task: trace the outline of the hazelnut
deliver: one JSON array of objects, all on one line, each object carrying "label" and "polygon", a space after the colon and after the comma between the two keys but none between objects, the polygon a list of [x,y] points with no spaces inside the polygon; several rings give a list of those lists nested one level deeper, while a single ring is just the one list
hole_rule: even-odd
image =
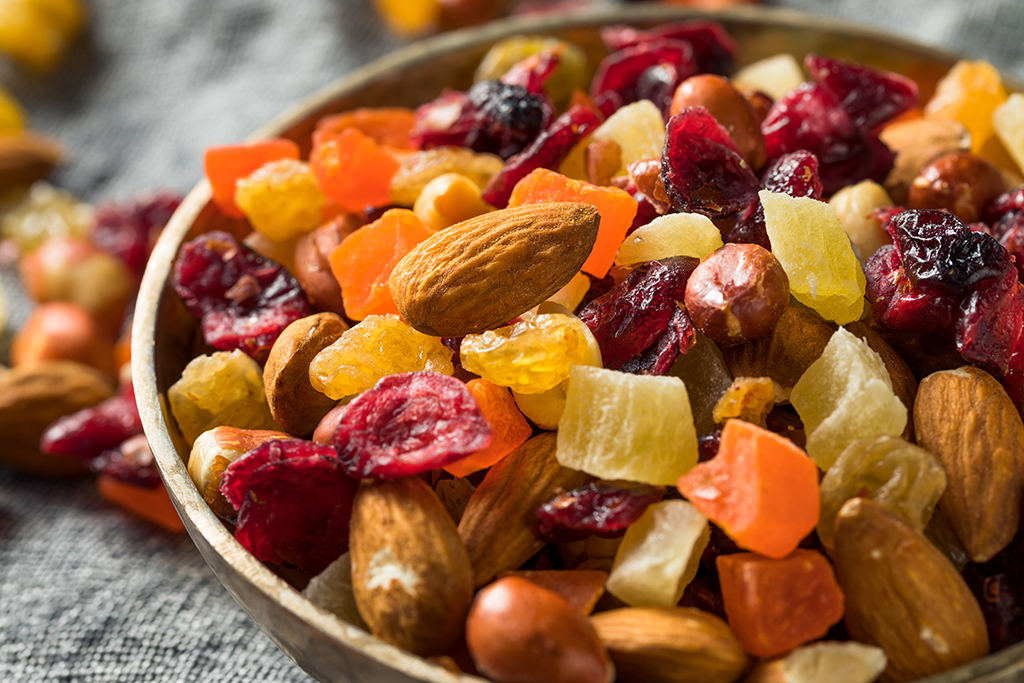
[{"label": "hazelnut", "polygon": [[982,157],[968,153],[960,152],[940,157],[921,170],[920,174],[911,182],[908,203],[910,209],[946,209],[966,223],[978,222],[984,208],[1007,189],[1003,176],[997,167]]},{"label": "hazelnut", "polygon": [[589,621],[558,594],[521,577],[509,576],[498,580],[478,593],[471,608],[466,624],[466,641],[475,664],[485,676],[502,683],[606,683],[614,679],[614,669],[606,651]]},{"label": "hazelnut", "polygon": [[336,432],[341,421],[347,409],[347,403],[337,405],[330,410],[320,421],[314,431],[311,440],[315,443],[327,445],[333,445]]},{"label": "hazelnut", "polygon": [[703,105],[729,133],[741,154],[754,170],[760,169],[766,161],[765,141],[755,111],[745,96],[726,78],[710,74],[701,74],[690,78],[681,83],[676,90],[672,100],[670,112],[673,116],[686,108]]},{"label": "hazelnut", "polygon": [[757,245],[729,243],[718,249],[699,264],[688,280],[685,293],[686,308],[695,326],[710,339],[724,345],[731,345],[761,338],[769,333],[788,306],[790,292],[788,278],[780,263],[771,252]]},{"label": "hazelnut", "polygon": [[344,309],[340,287],[330,268],[328,257],[341,241],[359,227],[359,223],[350,216],[340,216],[300,238],[295,246],[294,262],[295,266],[294,275],[307,295],[313,308],[318,311],[333,312],[344,316]]},{"label": "hazelnut", "polygon": [[56,301],[42,304],[36,308],[12,340],[11,354],[12,366],[22,365],[33,361],[54,360],[72,360],[91,366],[112,377],[117,375],[114,347],[114,340],[100,323],[81,307],[65,302]]}]

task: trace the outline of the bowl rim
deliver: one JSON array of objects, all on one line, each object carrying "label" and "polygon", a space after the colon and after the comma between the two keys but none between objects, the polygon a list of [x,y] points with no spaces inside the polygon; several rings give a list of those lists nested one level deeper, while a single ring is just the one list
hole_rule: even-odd
[{"label": "bowl rim", "polygon": [[[159,304],[181,243],[195,220],[212,199],[210,186],[205,177],[194,186],[167,224],[153,250],[142,281],[132,327],[131,364],[135,393],[143,424],[164,483],[194,542],[202,548],[196,533],[260,593],[344,649],[356,651],[382,665],[419,680],[440,683],[486,680],[469,674],[455,674],[385,642],[318,607],[244,549],[205,502],[189,476],[171,438],[155,373],[155,333]],[[696,19],[725,20],[783,28],[840,33],[853,39],[883,42],[909,50],[924,58],[951,62],[968,57],[962,54],[842,18],[826,17],[792,9],[748,5],[720,11],[704,11],[664,4],[642,4],[579,9],[557,14],[514,17],[427,38],[401,48],[328,83],[300,103],[289,107],[244,139],[249,142],[280,135],[347,94],[356,91],[386,75],[452,52],[493,42],[518,33],[540,33],[613,24],[638,24]],[[963,683],[981,675],[994,674],[993,681],[1024,672],[1024,642],[955,669],[922,679],[917,683]],[[999,72],[1009,90],[1024,91],[1024,83],[1014,75]]]}]

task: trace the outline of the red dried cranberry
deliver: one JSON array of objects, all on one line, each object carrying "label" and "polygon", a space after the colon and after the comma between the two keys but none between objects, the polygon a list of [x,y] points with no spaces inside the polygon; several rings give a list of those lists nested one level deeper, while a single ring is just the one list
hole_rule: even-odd
[{"label": "red dried cranberry", "polygon": [[548,126],[553,116],[553,108],[548,98],[542,94],[532,93],[523,87],[489,79],[475,84],[465,93],[447,91],[434,101],[417,108],[416,121],[410,139],[414,146],[424,149],[448,145],[467,147],[479,152],[490,152],[506,159],[520,152]]},{"label": "red dried cranberry", "polygon": [[145,268],[151,246],[183,199],[179,194],[167,190],[124,202],[111,202],[98,205],[93,236],[93,240],[100,248],[123,261],[139,280]]},{"label": "red dried cranberry", "polygon": [[1013,211],[1024,211],[1024,184],[1006,192],[998,197],[984,210],[983,215],[984,220],[989,223],[993,223],[997,221],[1006,214]]},{"label": "red dried cranberry", "polygon": [[645,69],[636,80],[636,100],[649,100],[657,106],[662,115],[663,119],[669,119],[672,99],[676,88],[686,79],[680,79],[679,75],[680,71],[675,65],[668,63],[662,63]]},{"label": "red dried cranberry", "polygon": [[715,431],[698,437],[698,458],[700,462],[705,462],[714,458],[718,453],[720,446],[722,430]]},{"label": "red dried cranberry", "polygon": [[676,308],[668,324],[662,333],[657,336],[652,344],[640,354],[617,368],[622,372],[641,375],[666,375],[680,354],[685,354],[696,342],[696,332],[690,318],[684,308]]},{"label": "red dried cranberry", "polygon": [[691,257],[676,257],[662,261],[652,261],[638,267],[619,285],[586,306],[579,314],[580,320],[590,328],[600,346],[605,367],[616,370],[649,348],[669,325],[685,296],[686,281],[700,261]]},{"label": "red dried cranberry", "polygon": [[509,159],[502,169],[491,179],[482,194],[484,200],[497,208],[506,206],[516,183],[537,168],[555,169],[576,144],[580,140],[601,122],[597,114],[592,110],[582,105],[574,105],[560,116],[523,151]]},{"label": "red dried cranberry", "polygon": [[615,538],[625,533],[626,528],[642,516],[648,506],[662,499],[664,492],[662,488],[645,485],[630,489],[603,484],[592,483],[567,493],[561,492],[537,510],[539,537],[547,542],[559,543],[581,540],[593,535],[605,538]]},{"label": "red dried cranberry", "polygon": [[914,81],[894,73],[881,72],[856,64],[810,54],[805,59],[805,65],[814,80],[835,95],[839,107],[849,115],[854,126],[865,133],[873,131],[916,105],[919,99],[918,86]]},{"label": "red dried cranberry", "polygon": [[238,242],[230,234],[215,231],[200,236],[183,245],[175,263],[174,274],[174,288],[192,314],[200,318],[204,340],[217,350],[241,350],[261,363],[265,361],[274,342],[288,324],[309,314],[309,305],[299,284],[283,266],[261,256]]},{"label": "red dried cranberry", "polygon": [[[628,104],[650,96],[655,91],[664,95],[665,101],[655,103],[663,112],[667,111],[675,88],[678,84],[697,73],[691,44],[686,41],[671,39],[658,39],[622,49],[611,54],[601,62],[591,84],[590,94],[595,101],[610,92],[620,96],[620,105]],[[668,86],[657,84],[667,73],[647,75],[647,82],[642,84],[641,80],[647,70],[660,65],[672,66],[675,82]],[[640,92],[641,84],[644,92]]]},{"label": "red dried cranberry", "polygon": [[1024,283],[1024,210],[1013,210],[1004,214],[992,227],[992,234],[1014,259],[1014,264],[1018,272],[1018,279]]},{"label": "red dried cranberry", "polygon": [[1018,339],[1016,347],[1011,355],[1007,371],[1001,381],[1008,394],[1020,413],[1024,416],[1024,333]]},{"label": "red dried cranberry", "polygon": [[545,50],[540,53],[515,64],[500,78],[502,83],[519,86],[534,94],[542,94],[544,84],[552,75],[561,61],[561,56],[551,51]]},{"label": "red dried cranberry", "polygon": [[235,535],[237,540],[260,560],[288,564],[312,573],[318,573],[347,550],[352,501],[358,482],[345,474],[331,447],[296,439],[266,442],[232,463],[223,474],[221,490],[239,513]]},{"label": "red dried cranberry", "polygon": [[1012,354],[1024,329],[1024,286],[1017,279],[1015,270],[1011,270],[1001,277],[989,279],[972,291],[961,304],[956,330],[957,349],[966,361],[982,368],[998,377],[1007,372]]},{"label": "red dried cranberry", "polygon": [[[803,149],[783,155],[768,164],[761,177],[761,188],[795,197],[809,197],[821,201],[823,189],[819,174],[819,166],[817,158],[811,153]],[[725,238],[726,242],[756,244],[771,251],[770,243],[765,225],[763,207],[759,199],[756,199],[739,214],[733,227]]]},{"label": "red dried cranberry", "polygon": [[641,30],[621,25],[606,27],[601,30],[601,38],[610,51],[615,51],[662,39],[686,40],[691,44],[699,72],[726,75],[731,74],[738,47],[736,42],[719,23],[701,19],[696,19],[681,22],[666,24],[650,30]]},{"label": "red dried cranberry", "polygon": [[98,457],[106,450],[115,449],[129,437],[142,433],[143,429],[131,382],[122,386],[119,394],[96,405],[62,417],[49,425],[41,438],[40,451],[45,454],[66,456],[89,460]]},{"label": "red dried cranberry", "polygon": [[970,563],[963,569],[963,577],[977,599],[986,620],[991,647],[994,652],[1024,641],[1024,575],[1019,570],[1024,564],[1024,537],[1019,533],[1010,544],[986,563]]},{"label": "red dried cranberry", "polygon": [[873,303],[875,319],[881,324],[895,330],[920,333],[949,328],[953,323],[956,304],[954,297],[946,291],[933,285],[913,285],[902,271],[899,253],[894,245],[885,245],[869,258],[865,266],[865,274],[867,281],[867,298]]},{"label": "red dried cranberry", "polygon": [[155,463],[155,459],[146,436],[140,433],[126,439],[115,449],[106,450],[90,462],[90,469],[94,474],[108,476],[138,486],[148,488],[156,488],[161,485],[160,475]]},{"label": "red dried cranberry", "polygon": [[740,153],[725,128],[703,107],[685,108],[669,120],[662,162],[661,178],[673,207],[684,212],[699,213],[714,219],[725,218],[744,208],[756,198],[759,187],[758,179]]},{"label": "red dried cranberry", "polygon": [[491,440],[491,430],[466,386],[459,380],[436,372],[422,371],[387,376],[350,403],[336,433],[334,444],[343,468],[352,476],[387,480],[414,475],[446,465],[487,447]]}]

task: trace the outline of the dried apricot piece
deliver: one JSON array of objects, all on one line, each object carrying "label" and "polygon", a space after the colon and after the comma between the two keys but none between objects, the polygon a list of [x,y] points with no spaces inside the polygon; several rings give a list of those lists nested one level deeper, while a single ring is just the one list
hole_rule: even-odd
[{"label": "dried apricot piece", "polygon": [[433,234],[413,211],[402,209],[391,209],[376,221],[359,229],[347,236],[329,255],[330,268],[340,285],[346,315],[353,320],[364,320],[368,315],[398,314],[387,282],[396,264],[414,247]]},{"label": "dried apricot piece", "polygon": [[369,207],[387,206],[390,202],[390,188],[392,179],[398,170],[400,163],[395,154],[355,127],[349,127],[334,135],[324,134],[313,148],[310,157],[310,164],[324,193],[348,212],[358,213]]},{"label": "dried apricot piece", "polygon": [[602,216],[595,245],[582,267],[583,271],[599,278],[605,277],[613,263],[617,252],[637,212],[637,202],[625,191],[615,187],[599,187],[583,181],[570,179],[556,172],[545,169],[536,169],[515,185],[508,203],[509,207],[549,202],[579,202],[593,205]]},{"label": "dried apricot piece", "polygon": [[204,156],[204,172],[211,186],[213,198],[219,208],[225,215],[235,218],[242,218],[243,214],[234,201],[237,182],[271,161],[286,159],[298,160],[300,156],[299,146],[293,141],[279,138],[255,142],[211,147],[206,150]]},{"label": "dried apricot piece", "polygon": [[698,465],[678,480],[677,487],[699,510],[724,530],[740,547],[774,558],[786,557],[813,530],[818,521],[820,504],[817,466],[801,449],[783,437],[744,421],[733,419],[728,421],[723,429],[717,457]]},{"label": "dried apricot piece", "polygon": [[527,440],[532,434],[532,428],[519,410],[509,390],[482,379],[473,379],[465,384],[475,399],[480,410],[491,429],[492,439],[489,446],[465,458],[445,466],[444,469],[457,477],[464,477],[474,472],[491,466]]},{"label": "dried apricot piece", "polygon": [[379,108],[360,108],[339,114],[326,116],[318,120],[313,136],[314,146],[321,140],[338,135],[348,128],[355,128],[381,145],[385,145],[399,149],[412,149],[409,139],[415,120],[414,112],[410,109],[395,107],[383,107]]}]

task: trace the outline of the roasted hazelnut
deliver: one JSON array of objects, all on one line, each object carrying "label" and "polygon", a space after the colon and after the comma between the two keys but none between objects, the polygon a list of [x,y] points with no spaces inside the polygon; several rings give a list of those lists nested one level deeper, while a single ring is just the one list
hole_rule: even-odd
[{"label": "roasted hazelnut", "polygon": [[721,344],[731,345],[761,338],[769,333],[788,306],[790,291],[788,278],[780,263],[771,252],[757,245],[731,243],[723,246],[711,254],[694,270],[687,283],[685,294],[686,308],[695,326],[709,338]]},{"label": "roasted hazelnut", "polygon": [[729,80],[720,76],[709,74],[702,74],[687,79],[676,89],[671,105],[670,112],[673,116],[686,108],[703,105],[729,133],[741,154],[754,170],[760,169],[766,161],[765,141],[753,108],[747,98],[735,88]]},{"label": "roasted hazelnut", "polygon": [[910,209],[946,209],[968,224],[978,221],[984,208],[1007,189],[1003,175],[995,165],[980,156],[962,152],[942,156],[926,166],[910,185],[908,204]]},{"label": "roasted hazelnut", "polygon": [[315,310],[336,313],[344,315],[344,309],[340,287],[330,268],[328,257],[344,238],[359,228],[359,223],[350,216],[341,216],[316,229],[299,239],[295,247],[295,276],[305,292]]}]

